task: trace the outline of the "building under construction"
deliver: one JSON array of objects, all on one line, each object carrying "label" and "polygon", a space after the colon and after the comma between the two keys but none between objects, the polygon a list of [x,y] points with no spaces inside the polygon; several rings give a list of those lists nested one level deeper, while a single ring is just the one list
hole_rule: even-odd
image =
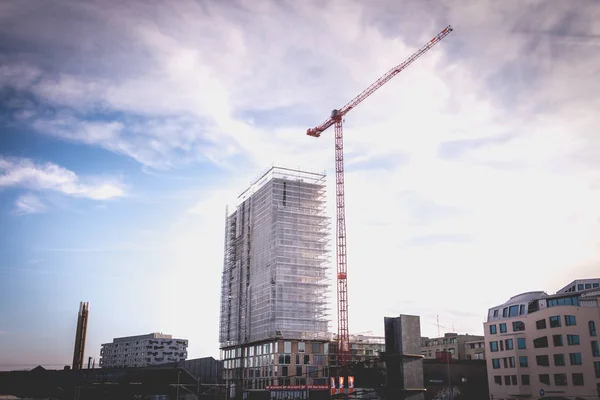
[{"label": "building under construction", "polygon": [[273,167],[241,194],[237,207],[226,215],[225,248],[220,317],[220,343],[226,378],[233,389],[266,389],[280,385],[308,385],[327,386],[327,371],[318,364],[326,365],[329,338],[328,331],[329,319],[328,308],[329,278],[328,274],[330,221],[326,215],[326,175]]},{"label": "building under construction", "polygon": [[76,335],[74,347],[73,359],[72,368],[75,370],[79,370],[83,368],[84,362],[84,356],[85,346],[87,334],[87,329],[89,313],[89,302],[80,302],[76,331]]}]

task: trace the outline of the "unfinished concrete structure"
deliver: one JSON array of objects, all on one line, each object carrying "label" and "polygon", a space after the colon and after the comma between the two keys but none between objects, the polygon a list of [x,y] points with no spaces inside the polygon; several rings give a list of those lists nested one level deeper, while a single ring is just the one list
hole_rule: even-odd
[{"label": "unfinished concrete structure", "polygon": [[420,352],[421,345],[420,317],[402,314],[397,317],[384,317],[385,335],[385,356],[387,375],[386,393],[388,398],[419,400],[424,400],[423,361],[423,356]]},{"label": "unfinished concrete structure", "polygon": [[89,302],[80,302],[76,331],[76,335],[74,347],[73,360],[72,366],[73,370],[79,370],[83,368],[85,347],[87,332],[87,328],[89,312]]},{"label": "unfinished concrete structure", "polygon": [[257,345],[268,345],[270,356],[267,365],[278,365],[279,346],[283,355],[283,342],[277,347],[278,341],[328,342],[328,295],[329,219],[326,215],[326,175],[276,167],[272,167],[239,196],[239,203],[233,212],[227,212],[225,230],[225,247],[220,316],[220,344],[225,362],[225,376],[243,387],[256,389],[277,384],[282,369],[272,368],[268,370],[269,376],[249,374],[247,368],[260,366],[248,363],[259,362],[262,368],[264,352],[260,353],[261,362],[247,358],[256,357]]}]

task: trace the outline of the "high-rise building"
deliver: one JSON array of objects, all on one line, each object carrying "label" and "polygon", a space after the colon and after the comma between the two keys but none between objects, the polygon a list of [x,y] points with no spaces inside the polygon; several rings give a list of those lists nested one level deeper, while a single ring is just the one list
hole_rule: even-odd
[{"label": "high-rise building", "polygon": [[76,331],[76,336],[75,340],[74,349],[72,369],[75,370],[79,370],[83,368],[84,358],[85,345],[86,341],[88,320],[89,312],[89,302],[80,302]]},{"label": "high-rise building", "polygon": [[553,295],[540,291],[523,293],[512,297],[505,303],[489,309],[487,321],[484,326],[489,392],[496,399],[554,396],[558,398],[595,398],[600,395],[600,352],[597,328],[600,324],[600,279],[584,279],[574,281]]},{"label": "high-rise building", "polygon": [[187,352],[188,340],[184,339],[174,339],[171,335],[159,333],[152,333],[144,335],[116,338],[110,343],[102,344],[100,366],[104,368],[141,367],[183,361],[187,359]]},{"label": "high-rise building", "polygon": [[328,248],[330,219],[326,216],[326,175],[273,167],[243,192],[234,211],[226,214],[224,264],[223,268],[219,334],[226,379],[239,389],[263,389],[271,386],[309,384],[327,385],[326,363],[329,337],[328,293],[330,285],[328,274],[329,252]]}]

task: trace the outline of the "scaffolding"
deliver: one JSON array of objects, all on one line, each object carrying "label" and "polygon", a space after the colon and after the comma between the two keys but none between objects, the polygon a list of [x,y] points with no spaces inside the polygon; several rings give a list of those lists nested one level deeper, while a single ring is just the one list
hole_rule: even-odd
[{"label": "scaffolding", "polygon": [[294,339],[318,339],[327,334],[329,327],[328,299],[330,280],[328,267],[330,262],[329,233],[330,221],[326,214],[326,194],[325,175],[316,173],[272,167],[239,196],[239,203],[233,212],[226,211],[225,246],[220,317],[220,342],[222,348],[275,338]]}]

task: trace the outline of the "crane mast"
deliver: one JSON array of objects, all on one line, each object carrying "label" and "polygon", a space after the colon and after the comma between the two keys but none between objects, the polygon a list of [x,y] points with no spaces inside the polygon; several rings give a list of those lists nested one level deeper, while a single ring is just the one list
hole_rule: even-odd
[{"label": "crane mast", "polygon": [[348,301],[346,228],[345,215],[344,175],[343,128],[342,124],[344,116],[395,76],[402,71],[454,30],[449,25],[405,61],[391,69],[340,109],[334,109],[327,120],[314,128],[306,130],[308,136],[319,137],[326,130],[334,124],[335,142],[336,195],[336,247],[338,310],[338,356],[339,364],[342,368],[347,366],[350,361],[349,330],[348,325]]}]

